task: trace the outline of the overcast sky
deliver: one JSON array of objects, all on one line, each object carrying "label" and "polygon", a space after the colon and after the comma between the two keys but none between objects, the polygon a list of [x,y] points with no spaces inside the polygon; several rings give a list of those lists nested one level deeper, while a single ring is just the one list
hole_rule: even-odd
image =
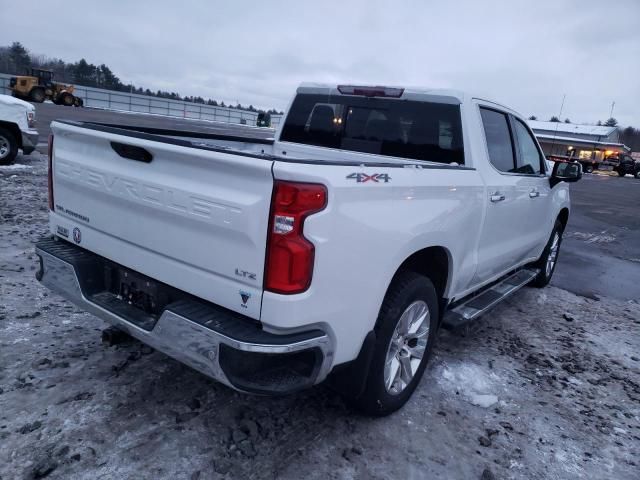
[{"label": "overcast sky", "polygon": [[614,115],[622,125],[640,126],[640,0],[464,1],[304,1],[128,1],[65,0],[52,15],[41,9],[34,15],[33,2],[0,0],[0,45],[20,40],[30,51],[73,61],[83,57],[94,64],[105,63],[124,81],[155,90],[160,89],[262,107],[284,109],[296,85],[302,81],[345,82],[455,88],[482,94],[508,105],[526,115],[546,120],[559,113],[563,94],[567,95],[562,115],[577,123],[591,123],[606,119],[615,100]]}]

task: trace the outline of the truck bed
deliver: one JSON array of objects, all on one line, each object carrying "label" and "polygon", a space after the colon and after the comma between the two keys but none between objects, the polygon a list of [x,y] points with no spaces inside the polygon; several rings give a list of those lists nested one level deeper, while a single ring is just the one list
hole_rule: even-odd
[{"label": "truck bed", "polygon": [[173,144],[194,148],[217,149],[224,151],[233,150],[239,153],[256,153],[262,155],[271,153],[274,140],[272,136],[262,135],[261,129],[252,128],[254,135],[233,135],[208,132],[204,128],[195,126],[191,129],[169,129],[135,125],[77,121],[67,120],[58,120],[57,123],[76,126],[92,130]]}]

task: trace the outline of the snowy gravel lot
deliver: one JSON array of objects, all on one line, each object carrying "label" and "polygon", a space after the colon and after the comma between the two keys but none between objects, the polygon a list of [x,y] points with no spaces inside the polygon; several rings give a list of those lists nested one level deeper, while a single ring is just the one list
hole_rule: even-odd
[{"label": "snowy gravel lot", "polygon": [[336,394],[321,386],[298,395],[274,399],[239,394],[137,342],[110,347],[100,343],[100,332],[106,325],[41,287],[34,277],[36,262],[32,244],[46,232],[46,158],[36,152],[30,157],[18,156],[17,165],[0,168],[0,479],[40,478],[63,479],[125,478],[146,479],[274,478],[293,479],[445,478],[458,479],[556,478],[639,479],[640,473],[640,307],[636,300],[577,296],[560,288],[524,289],[464,333],[441,332],[431,365],[409,404],[399,412],[382,420],[362,417],[351,412]]}]

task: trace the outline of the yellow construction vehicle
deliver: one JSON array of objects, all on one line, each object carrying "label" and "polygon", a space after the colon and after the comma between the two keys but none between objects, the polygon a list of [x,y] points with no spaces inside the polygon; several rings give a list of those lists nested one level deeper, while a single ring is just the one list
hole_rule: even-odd
[{"label": "yellow construction vehicle", "polygon": [[67,106],[83,106],[82,99],[74,95],[74,86],[57,83],[53,82],[53,71],[30,68],[26,76],[11,77],[9,85],[13,96],[19,98],[38,103],[41,103],[47,99],[51,100],[55,104]]}]

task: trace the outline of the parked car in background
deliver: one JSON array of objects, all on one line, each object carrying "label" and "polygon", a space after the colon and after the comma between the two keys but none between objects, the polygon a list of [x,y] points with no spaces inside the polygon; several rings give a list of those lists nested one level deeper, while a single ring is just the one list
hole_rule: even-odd
[{"label": "parked car in background", "polygon": [[624,176],[631,173],[635,178],[640,179],[640,159],[634,159],[631,155],[627,154],[620,154],[617,158],[617,163],[613,170],[617,172],[619,176]]},{"label": "parked car in background", "polygon": [[568,182],[578,181],[582,172],[579,163],[557,162],[549,172],[543,152],[523,117],[506,106],[456,91],[363,86],[306,84],[300,87],[275,139],[240,140],[236,137],[66,121],[53,121],[49,163],[50,235],[35,246],[41,265],[37,277],[43,284],[137,338],[237,390],[261,394],[286,394],[327,380],[364,412],[383,416],[403,406],[419,383],[441,325],[458,326],[472,321],[525,285],[546,286],[553,275],[570,207]]},{"label": "parked car in background", "polygon": [[35,107],[31,104],[25,101],[6,95],[0,95],[0,165],[7,165],[13,163],[20,148],[26,156],[30,154],[35,148],[38,142],[38,133],[35,128],[36,122],[36,114]]},{"label": "parked car in background", "polygon": [[591,173],[596,170],[605,171],[612,171],[617,164],[617,158],[611,157],[607,157],[602,160],[587,159],[579,158],[575,155],[575,150],[572,150],[568,155],[547,155],[546,160],[554,162],[560,161],[561,162],[576,162],[580,164],[584,173]]}]

